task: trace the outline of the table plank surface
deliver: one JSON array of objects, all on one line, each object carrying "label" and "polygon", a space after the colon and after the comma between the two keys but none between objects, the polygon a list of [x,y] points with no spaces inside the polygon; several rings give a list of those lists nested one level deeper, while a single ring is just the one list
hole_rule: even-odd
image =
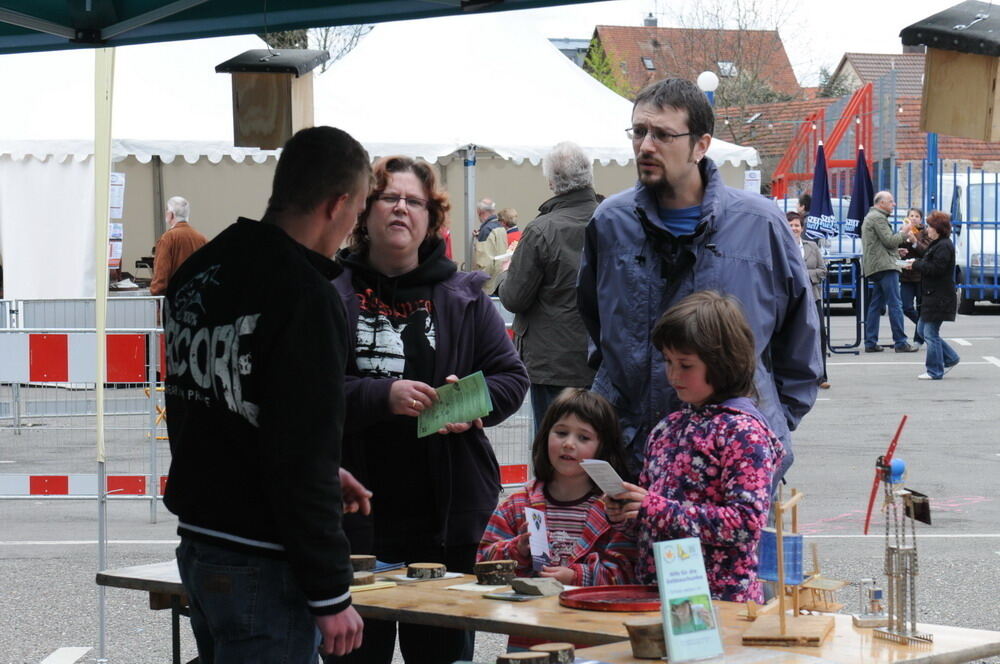
[{"label": "table plank surface", "polygon": [[[644,664],[650,661],[633,659],[623,622],[631,617],[658,615],[658,613],[619,613],[575,610],[559,606],[556,596],[519,602],[485,599],[477,592],[448,590],[448,586],[474,582],[474,576],[465,575],[461,578],[426,581],[355,594],[353,604],[362,616],[446,627],[460,628],[596,646],[579,650],[578,657],[618,664]],[[715,601],[722,629],[725,657],[708,660],[705,664],[756,664],[764,661],[785,664],[811,664],[868,662],[926,664],[955,664],[1000,654],[1000,632],[935,625],[920,625],[921,629],[935,635],[933,644],[906,646],[875,638],[870,629],[855,628],[849,615],[834,615],[835,628],[821,647],[758,648],[741,646],[741,634],[752,624],[737,617],[743,605]],[[175,560],[98,573],[97,584],[158,593],[183,595]]]}]

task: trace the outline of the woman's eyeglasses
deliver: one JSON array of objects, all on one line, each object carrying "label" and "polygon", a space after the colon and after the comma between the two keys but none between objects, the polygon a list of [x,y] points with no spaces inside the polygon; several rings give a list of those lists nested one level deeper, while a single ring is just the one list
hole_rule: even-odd
[{"label": "woman's eyeglasses", "polygon": [[406,207],[413,210],[422,210],[427,209],[428,201],[424,199],[413,197],[407,197],[394,194],[387,194],[383,193],[376,196],[377,200],[394,208],[402,200]]}]

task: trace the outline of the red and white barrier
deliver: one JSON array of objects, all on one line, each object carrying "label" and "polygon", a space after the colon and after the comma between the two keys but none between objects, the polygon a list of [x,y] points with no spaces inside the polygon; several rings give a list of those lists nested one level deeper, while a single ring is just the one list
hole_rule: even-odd
[{"label": "red and white barrier", "polygon": [[[58,382],[63,383],[96,383],[96,333],[35,333],[5,332],[0,335],[0,383]],[[146,334],[109,334],[106,339],[107,359],[107,383],[147,383],[146,366]]]},{"label": "red and white barrier", "polygon": [[[0,497],[35,496],[97,496],[97,474],[41,475],[13,474],[0,474]],[[107,486],[109,494],[125,496],[147,496],[148,475],[107,475]],[[158,494],[163,495],[168,478],[162,475],[159,479]]]}]

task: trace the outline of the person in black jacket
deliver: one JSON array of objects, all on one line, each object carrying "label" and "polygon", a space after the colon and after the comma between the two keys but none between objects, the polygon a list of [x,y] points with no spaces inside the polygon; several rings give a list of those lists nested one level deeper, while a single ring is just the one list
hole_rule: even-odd
[{"label": "person in black jacket", "polygon": [[932,211],[926,218],[926,233],[931,242],[921,258],[914,261],[908,267],[921,275],[921,290],[922,300],[918,328],[927,345],[925,362],[926,372],[917,377],[923,380],[939,380],[961,361],[959,355],[947,342],[941,339],[939,331],[943,321],[954,321],[956,317],[957,301],[954,278],[955,268],[955,248],[950,239],[951,229],[950,215],[940,211]]},{"label": "person in black jacket", "polygon": [[172,458],[164,503],[179,519],[178,567],[190,602],[191,620],[201,663],[271,662],[316,663],[319,638],[322,653],[345,654],[361,646],[363,622],[351,604],[349,545],[342,526],[342,511],[369,511],[368,491],[339,466],[344,414],[344,370],[349,344],[344,309],[329,281],[340,272],[331,258],[362,211],[372,181],[368,156],[362,146],[345,132],[327,126],[301,130],[286,143],[276,168],[271,197],[262,222],[241,218],[189,258],[171,279],[163,306],[167,353],[166,401]]},{"label": "person in black jacket", "polygon": [[[519,409],[528,387],[528,376],[505,330],[502,318],[481,287],[488,277],[483,272],[458,272],[455,263],[446,258],[438,229],[446,222],[448,195],[437,188],[435,173],[428,164],[401,156],[383,158],[374,166],[375,186],[347,248],[337,256],[345,270],[334,282],[347,310],[351,344],[346,383],[348,413],[344,441],[344,465],[374,491],[371,516],[350,515],[344,523],[354,552],[373,555],[385,562],[438,562],[455,572],[472,572],[479,541],[498,501],[500,489],[499,465],[482,427],[499,424]],[[494,410],[479,421],[450,423],[433,435],[417,437],[417,417],[437,400],[435,387],[478,371],[483,372]],[[473,632],[402,623],[398,626],[400,650],[407,664],[444,664],[473,658]],[[355,664],[390,664],[398,629],[394,621],[365,619],[365,645],[343,660]]]}]

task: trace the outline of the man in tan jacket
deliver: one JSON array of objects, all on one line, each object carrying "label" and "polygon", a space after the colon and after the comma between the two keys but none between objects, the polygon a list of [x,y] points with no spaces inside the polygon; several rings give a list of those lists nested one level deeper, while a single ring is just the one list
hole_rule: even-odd
[{"label": "man in tan jacket", "polygon": [[500,222],[496,213],[496,204],[490,198],[484,198],[477,205],[477,213],[481,223],[479,229],[474,233],[473,248],[473,263],[474,269],[483,271],[490,277],[488,281],[484,283],[483,288],[487,295],[493,295],[498,285],[499,278],[505,264],[510,258],[507,242],[507,232],[505,228]]},{"label": "man in tan jacket", "polygon": [[167,201],[165,219],[169,227],[156,243],[153,276],[149,291],[153,295],[164,295],[170,279],[183,262],[193,253],[207,243],[206,237],[189,225],[188,221],[190,206],[187,200],[176,195]]},{"label": "man in tan jacket", "polygon": [[917,348],[909,343],[903,327],[903,315],[899,283],[900,270],[898,249],[906,243],[909,230],[908,221],[899,232],[893,233],[889,218],[895,207],[893,195],[887,191],[880,191],[874,195],[874,204],[863,221],[861,234],[863,251],[862,270],[868,282],[872,286],[865,318],[865,352],[883,352],[883,348],[879,343],[879,325],[882,309],[887,309],[895,352],[900,353],[917,352]]}]

